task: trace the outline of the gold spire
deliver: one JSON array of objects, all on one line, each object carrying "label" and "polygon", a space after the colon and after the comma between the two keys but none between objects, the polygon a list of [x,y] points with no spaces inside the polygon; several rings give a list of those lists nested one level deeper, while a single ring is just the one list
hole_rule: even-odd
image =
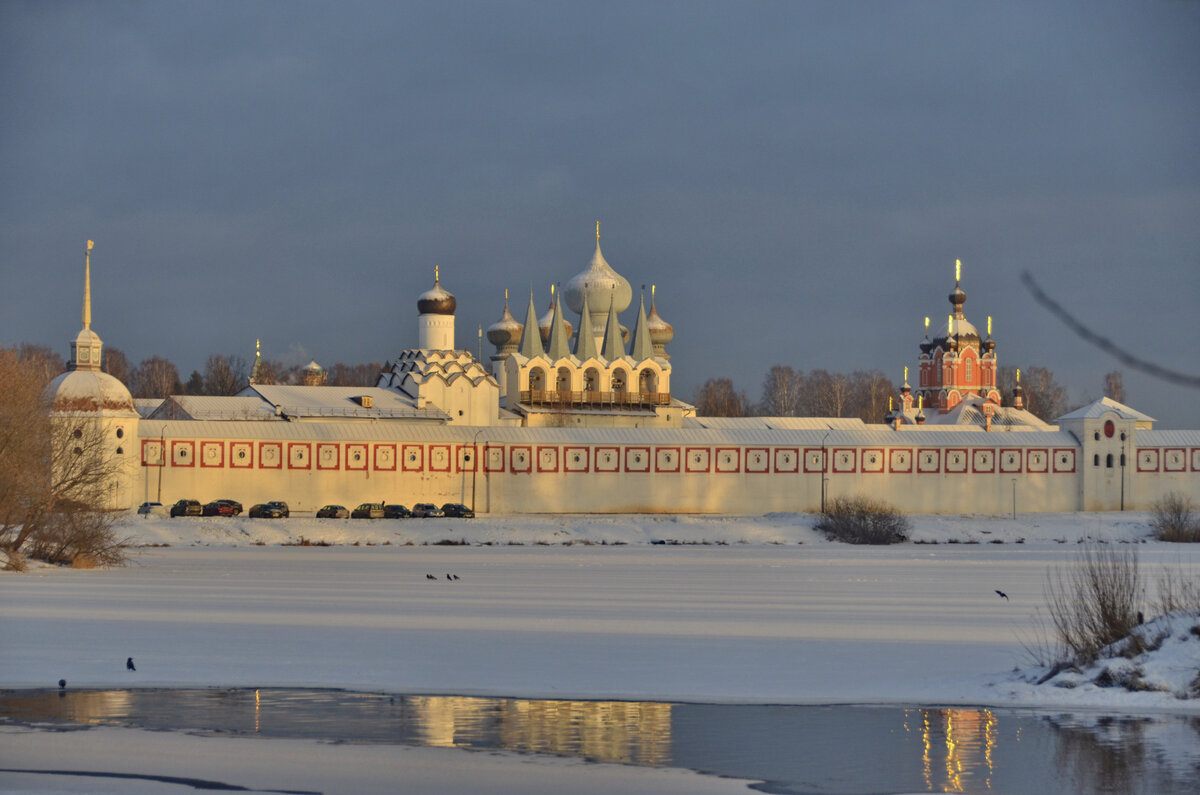
[{"label": "gold spire", "polygon": [[598,219],[595,223],[596,231],[596,237],[597,243],[599,243],[600,237],[600,223]]},{"label": "gold spire", "polygon": [[990,338],[992,332],[992,317],[988,315],[987,320],[987,332]]},{"label": "gold spire", "polygon": [[90,252],[94,245],[94,241],[88,240],[86,244],[85,255],[85,280],[84,299],[82,311],[82,321],[84,329],[90,329],[91,314],[90,297]]},{"label": "gold spire", "polygon": [[904,366],[904,383],[907,383],[908,379],[908,370],[909,370],[908,366]]},{"label": "gold spire", "polygon": [[435,265],[435,283],[436,285],[439,281],[439,266]]},{"label": "gold spire", "polygon": [[926,337],[928,334],[930,323],[930,319],[927,315],[924,320],[925,329]]},{"label": "gold spire", "polygon": [[1019,367],[1016,371],[1016,381],[1018,385],[1020,381],[1020,370]]},{"label": "gold spire", "polygon": [[956,287],[957,287],[961,277],[961,260],[956,259],[956,267],[955,271]]}]

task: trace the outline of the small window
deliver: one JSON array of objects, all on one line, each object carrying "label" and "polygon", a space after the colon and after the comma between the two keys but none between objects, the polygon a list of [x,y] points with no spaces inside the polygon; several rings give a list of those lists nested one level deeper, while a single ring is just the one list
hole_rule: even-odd
[{"label": "small window", "polygon": [[1094,457],[1093,463],[1094,467],[1098,467],[1099,465],[1099,454],[1095,454]]},{"label": "small window", "polygon": [[1114,459],[1111,453],[1106,456],[1106,468],[1113,468]]},{"label": "small window", "polygon": [[124,432],[123,428],[117,428],[116,431],[116,438],[120,439],[124,437]]},{"label": "small window", "polygon": [[119,447],[115,450],[117,455],[122,455],[124,454],[123,447]]}]

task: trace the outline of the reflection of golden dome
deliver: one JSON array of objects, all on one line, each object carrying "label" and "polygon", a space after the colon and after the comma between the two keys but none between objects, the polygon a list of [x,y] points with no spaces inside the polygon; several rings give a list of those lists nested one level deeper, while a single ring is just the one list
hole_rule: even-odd
[{"label": "reflection of golden dome", "polygon": [[437,268],[435,268],[435,286],[418,297],[418,312],[423,315],[429,314],[452,315],[456,312],[456,300],[453,295],[440,286]]}]

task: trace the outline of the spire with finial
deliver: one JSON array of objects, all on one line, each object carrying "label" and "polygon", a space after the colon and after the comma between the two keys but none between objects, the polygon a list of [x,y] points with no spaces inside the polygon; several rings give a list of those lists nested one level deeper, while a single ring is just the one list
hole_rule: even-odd
[{"label": "spire with finial", "polygon": [[640,299],[639,313],[635,327],[632,343],[630,350],[630,355],[635,361],[640,362],[653,357],[654,352],[649,332],[647,316],[644,301],[644,292]]},{"label": "spire with finial", "polygon": [[85,253],[85,278],[84,293],[82,313],[82,323],[85,330],[90,329],[91,315],[90,282],[90,252],[94,245],[94,241],[88,240],[86,244]]},{"label": "spire with finial", "polygon": [[70,344],[71,352],[68,370],[99,370],[101,363],[102,342],[97,334],[90,329],[91,317],[90,273],[90,252],[94,245],[94,241],[88,240],[85,249],[85,279],[82,310],[82,329]]},{"label": "spire with finial", "polygon": [[534,307],[534,296],[531,288],[526,320],[523,329],[519,353],[526,358],[531,358],[544,355],[544,351],[538,325],[538,319]]},{"label": "spire with finial", "polygon": [[625,354],[622,331],[617,317],[615,289],[610,296],[610,303],[602,351],[602,357],[609,362],[622,358]]}]

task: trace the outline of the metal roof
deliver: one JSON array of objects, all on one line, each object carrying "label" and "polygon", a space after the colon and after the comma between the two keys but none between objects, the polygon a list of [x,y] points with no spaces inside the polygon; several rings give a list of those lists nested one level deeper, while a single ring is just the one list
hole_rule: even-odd
[{"label": "metal roof", "polygon": [[1123,418],[1147,422],[1155,422],[1153,418],[1107,397],[1103,397],[1056,419],[1055,421],[1081,419],[1095,419],[1100,417],[1108,410],[1116,413]]}]

